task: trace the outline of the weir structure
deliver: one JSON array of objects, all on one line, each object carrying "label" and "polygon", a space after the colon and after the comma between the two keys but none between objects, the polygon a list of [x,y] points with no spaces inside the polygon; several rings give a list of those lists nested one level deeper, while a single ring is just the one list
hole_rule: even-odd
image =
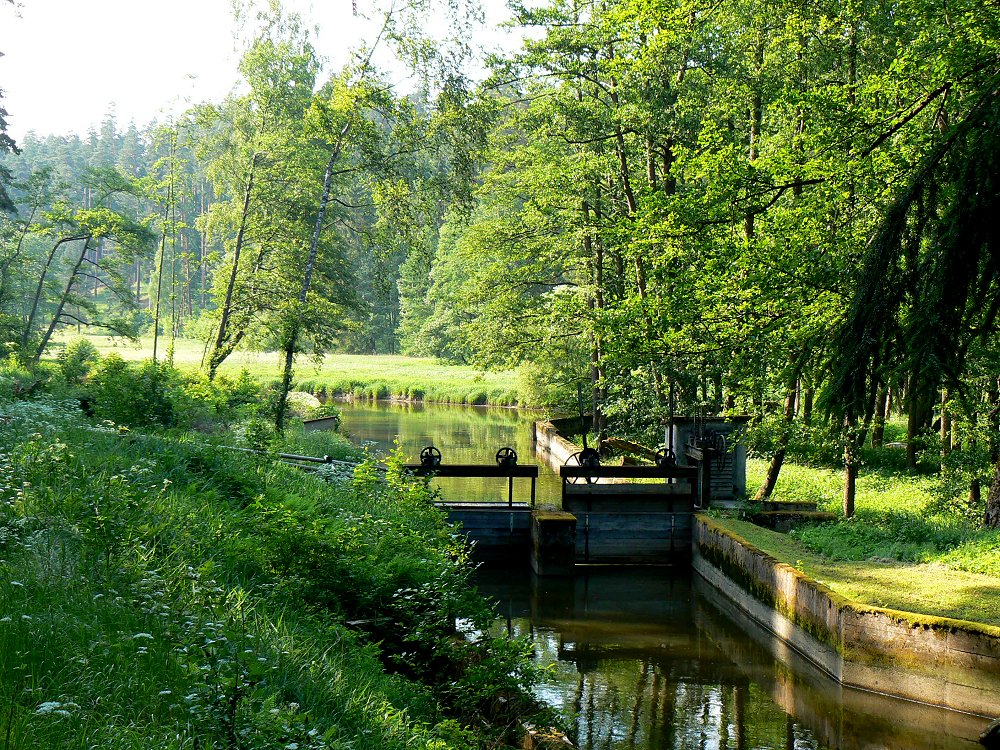
[{"label": "weir structure", "polygon": [[[459,524],[474,546],[476,557],[483,561],[515,562],[528,552],[532,568],[540,575],[572,575],[577,564],[661,564],[690,560],[693,520],[698,498],[698,468],[666,461],[650,466],[605,466],[595,459],[561,467],[562,490],[560,506],[536,505],[535,496],[538,466],[517,464],[516,452],[506,447],[497,452],[496,464],[446,464],[439,450],[430,445],[421,452],[421,462],[404,466],[415,476],[496,478],[508,481],[508,502],[439,502],[451,522]],[[530,500],[514,502],[514,479],[531,479]]]}]

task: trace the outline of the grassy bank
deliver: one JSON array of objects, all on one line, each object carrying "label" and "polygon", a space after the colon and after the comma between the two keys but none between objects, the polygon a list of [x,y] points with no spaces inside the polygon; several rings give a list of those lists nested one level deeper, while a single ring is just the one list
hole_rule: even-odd
[{"label": "grassy bank", "polygon": [[[870,469],[859,477],[855,517],[825,524],[802,527],[782,535],[733,519],[724,521],[754,545],[841,593],[864,604],[1000,625],[1000,530],[981,528],[981,508],[971,508],[961,493],[961,486],[942,474],[913,475],[898,471]],[[773,499],[817,501],[819,509],[839,513],[843,488],[841,471],[785,463]],[[755,487],[763,480],[767,462],[748,460],[748,486]]]},{"label": "grassy bank", "polygon": [[[323,395],[386,399],[419,399],[444,403],[466,404],[515,405],[519,402],[516,372],[483,372],[471,367],[445,364],[433,359],[383,355],[338,355],[328,355],[319,363],[304,357],[297,360],[294,385],[296,389]],[[275,352],[241,352],[234,354],[222,364],[220,372],[236,378],[243,369],[262,383],[279,379],[279,355]],[[113,351],[126,360],[148,359],[152,352],[152,338],[145,337],[136,345],[102,336],[86,336],[103,355]],[[177,339],[172,360],[179,369],[198,369],[202,361],[203,343],[186,339]],[[167,357],[167,341],[161,339],[159,346],[161,360]],[[67,337],[58,343],[73,341],[76,337]],[[52,348],[53,356],[59,350]]]},{"label": "grassy bank", "polygon": [[42,397],[29,401],[0,402],[0,660],[0,733],[7,747],[196,748],[474,748],[502,746],[503,731],[528,704],[523,690],[527,677],[520,647],[503,640],[466,643],[451,634],[452,616],[484,623],[492,616],[469,586],[466,553],[422,487],[391,473],[387,482],[371,467],[325,480],[281,465],[209,445],[206,435],[148,434],[85,421],[75,404]]}]

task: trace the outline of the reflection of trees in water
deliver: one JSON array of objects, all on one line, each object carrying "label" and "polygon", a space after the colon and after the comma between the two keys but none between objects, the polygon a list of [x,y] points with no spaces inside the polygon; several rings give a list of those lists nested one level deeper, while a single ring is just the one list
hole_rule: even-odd
[{"label": "reflection of trees in water", "polygon": [[573,680],[571,711],[574,740],[582,750],[671,750],[700,748],[726,750],[819,750],[819,746],[809,731],[773,703],[769,697],[750,683],[735,676],[736,682],[697,682],[671,672],[669,666],[639,659],[623,661],[611,660],[582,663]]},{"label": "reflection of trees in water", "polygon": [[677,570],[590,568],[567,580],[532,578],[507,571],[479,572],[482,590],[501,599],[510,626],[498,622],[497,628],[531,639],[539,665],[552,665],[551,675],[536,692],[563,714],[582,750],[794,750],[896,748],[931,750],[955,750],[977,747],[975,740],[982,728],[981,719],[841,687],[814,668],[795,661],[775,661],[773,636],[752,627],[746,617],[721,606],[723,596],[699,579],[688,580]]},{"label": "reflection of trees in water", "polygon": [[[508,445],[517,451],[520,463],[537,463],[532,451],[530,426],[539,414],[511,409],[394,403],[357,403],[341,405],[343,431],[356,443],[375,441],[377,453],[392,450],[396,439],[409,461],[416,461],[422,447],[433,444],[441,450],[443,463],[494,463],[497,450]],[[484,500],[507,501],[507,482],[481,478],[435,480],[443,492],[443,499],[461,501]],[[558,496],[559,487],[558,480],[545,464],[540,464],[539,498],[550,500]],[[515,501],[527,501],[530,495],[530,480],[515,480]]]}]

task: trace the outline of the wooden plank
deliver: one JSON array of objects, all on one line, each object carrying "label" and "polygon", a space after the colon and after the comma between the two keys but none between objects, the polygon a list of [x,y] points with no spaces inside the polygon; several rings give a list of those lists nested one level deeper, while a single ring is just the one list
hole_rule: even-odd
[{"label": "wooden plank", "polygon": [[564,466],[560,467],[560,476],[565,479],[578,477],[611,478],[651,479],[662,478],[686,478],[691,479],[697,476],[697,468],[677,465],[660,467],[656,466],[599,466],[595,467],[579,466]]},{"label": "wooden plank", "polygon": [[643,559],[654,562],[661,558],[673,555],[682,555],[690,552],[690,541],[683,543],[679,540],[666,540],[659,543],[638,545],[625,549],[620,546],[592,542],[588,546],[578,544],[576,551],[577,561],[592,563],[602,560],[629,558],[634,560]]},{"label": "wooden plank", "polygon": [[566,495],[588,495],[592,496],[609,495],[652,495],[657,496],[688,495],[693,493],[694,479],[690,478],[690,482],[686,479],[676,484],[657,483],[653,484],[604,484],[566,483],[564,489]]},{"label": "wooden plank", "polygon": [[493,464],[442,464],[435,466],[425,466],[421,464],[407,464],[403,466],[405,470],[417,476],[458,477],[500,477],[504,478],[533,477],[537,478],[539,473],[538,466],[533,464],[506,466],[501,466]]},{"label": "wooden plank", "polygon": [[695,500],[691,495],[644,500],[629,496],[589,498],[576,496],[564,498],[563,510],[576,514],[581,513],[693,513]]},{"label": "wooden plank", "polygon": [[638,535],[679,528],[692,528],[694,524],[690,522],[691,515],[645,518],[640,521],[632,517],[626,517],[618,516],[577,514],[578,526],[586,526],[592,529],[598,529],[603,533],[616,532],[634,533]]},{"label": "wooden plank", "polygon": [[692,514],[651,514],[647,515],[631,514],[597,514],[577,513],[578,527],[587,526],[604,530],[624,530],[637,533],[643,533],[647,530],[666,529],[682,527],[689,528],[693,527]]},{"label": "wooden plank", "polygon": [[328,430],[336,428],[340,420],[340,416],[328,416],[303,420],[303,426],[305,431],[322,430]]}]

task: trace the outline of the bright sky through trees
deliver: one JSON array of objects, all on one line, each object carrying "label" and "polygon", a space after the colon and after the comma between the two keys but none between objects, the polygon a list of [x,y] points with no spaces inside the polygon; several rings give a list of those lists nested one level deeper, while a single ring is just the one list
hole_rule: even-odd
[{"label": "bright sky through trees", "polygon": [[[0,83],[13,137],[20,138],[30,129],[42,134],[86,133],[89,127],[98,125],[114,102],[119,127],[133,119],[139,126],[198,102],[221,99],[235,83],[238,54],[234,40],[235,29],[230,0],[18,0],[19,9],[0,3]],[[345,62],[348,49],[373,36],[374,24],[363,20],[373,3],[357,0],[358,16],[353,15],[352,0],[283,0],[285,10],[300,13],[308,27],[317,29],[313,41],[317,50],[334,68]]]}]

